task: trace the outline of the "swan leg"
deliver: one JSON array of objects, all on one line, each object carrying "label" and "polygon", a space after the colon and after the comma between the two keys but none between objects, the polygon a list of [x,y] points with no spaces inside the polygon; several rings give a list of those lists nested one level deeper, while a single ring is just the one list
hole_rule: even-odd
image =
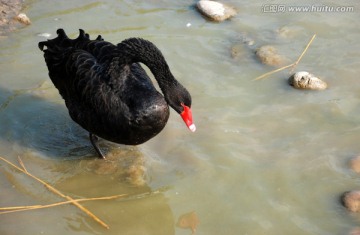
[{"label": "swan leg", "polygon": [[98,145],[97,146],[98,137],[92,133],[89,133],[89,138],[94,148],[98,154],[100,158],[106,159],[105,158],[105,157],[101,151]]}]

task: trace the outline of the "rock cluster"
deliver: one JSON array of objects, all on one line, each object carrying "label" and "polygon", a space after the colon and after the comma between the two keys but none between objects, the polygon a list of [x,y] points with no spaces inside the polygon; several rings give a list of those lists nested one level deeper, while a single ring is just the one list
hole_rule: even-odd
[{"label": "rock cluster", "polygon": [[31,23],[29,19],[25,14],[21,13],[20,12],[22,8],[23,1],[19,0],[0,0],[0,38],[5,36],[8,32],[15,30],[20,24],[16,22],[19,22],[26,25]]},{"label": "rock cluster", "polygon": [[[341,204],[350,211],[353,212],[360,212],[360,190],[351,190],[353,191],[348,191],[343,193],[340,198]],[[360,156],[358,156],[351,159],[350,158],[349,164],[349,168],[354,172],[358,174],[360,173]],[[360,232],[360,230],[355,230],[359,232]]]}]

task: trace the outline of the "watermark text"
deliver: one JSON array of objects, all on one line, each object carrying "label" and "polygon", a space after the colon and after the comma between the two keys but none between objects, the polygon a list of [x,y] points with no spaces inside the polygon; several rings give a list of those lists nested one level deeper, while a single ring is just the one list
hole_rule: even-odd
[{"label": "watermark text", "polygon": [[265,13],[280,13],[291,12],[295,13],[314,12],[333,12],[337,13],[354,12],[355,9],[354,6],[339,6],[319,5],[297,5],[277,4],[264,4],[262,7],[262,12]]}]

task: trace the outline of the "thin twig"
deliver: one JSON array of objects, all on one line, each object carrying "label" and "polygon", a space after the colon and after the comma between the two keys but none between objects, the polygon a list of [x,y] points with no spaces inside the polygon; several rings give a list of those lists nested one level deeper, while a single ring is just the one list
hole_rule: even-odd
[{"label": "thin twig", "polygon": [[314,34],[307,45],[302,53],[294,64],[294,65],[291,71],[292,72],[300,61],[305,54],[311,44],[315,38],[316,36],[316,34]]},{"label": "thin twig", "polygon": [[[101,225],[106,228],[109,229],[109,226],[104,222],[97,217],[91,212],[72,198],[66,195],[65,195],[55,188],[48,184],[44,181],[31,174],[27,171],[17,166],[4,158],[0,157],[0,159],[13,167],[27,175],[41,183],[46,186],[49,190],[58,195],[68,200],[68,201],[76,206]],[[21,161],[20,157],[19,158]]]},{"label": "thin twig", "polygon": [[24,206],[10,207],[0,208],[0,214],[3,214],[17,212],[30,210],[48,208],[62,205],[69,204],[75,202],[82,202],[100,200],[110,200],[119,198],[124,197],[129,195],[125,194],[121,194],[119,195],[109,196],[94,198],[75,199],[71,201],[66,201],[54,203],[46,205],[40,205]]},{"label": "thin twig", "polygon": [[18,158],[19,163],[25,172],[28,173],[28,172],[21,158],[20,157],[19,155]]},{"label": "thin twig", "polygon": [[255,80],[259,80],[274,73],[281,71],[295,65],[295,63],[294,63],[287,65],[283,67],[279,68],[275,70],[273,70],[262,75],[254,79]]},{"label": "thin twig", "polygon": [[[100,200],[110,200],[115,199],[122,198],[126,197],[126,199],[139,199],[143,198],[147,196],[156,195],[164,192],[169,188],[165,187],[164,187],[157,190],[143,193],[134,195],[125,194],[121,194],[117,195],[100,197],[92,198],[74,199],[74,201],[78,202],[82,202]],[[54,203],[46,205],[38,205],[24,206],[4,207],[0,208],[0,214],[4,214],[8,213],[17,212],[36,209],[48,208],[67,204],[72,203],[72,201],[64,201],[62,202]]]},{"label": "thin twig", "polygon": [[305,54],[311,44],[315,38],[316,36],[316,34],[314,34],[303,51],[299,57],[296,62],[293,63],[277,69],[273,70],[255,78],[254,80],[259,80],[272,74],[283,70],[288,68],[292,66],[293,66],[292,71],[291,69],[291,73],[297,65]]}]

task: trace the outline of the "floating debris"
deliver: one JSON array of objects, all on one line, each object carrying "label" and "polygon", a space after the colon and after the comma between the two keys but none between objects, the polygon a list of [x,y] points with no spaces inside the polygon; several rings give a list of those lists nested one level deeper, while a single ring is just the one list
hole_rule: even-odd
[{"label": "floating debris", "polygon": [[261,62],[264,64],[272,66],[277,66],[285,64],[288,61],[286,57],[282,55],[278,54],[278,53],[275,47],[268,45],[264,45],[266,46],[261,46],[261,47],[257,49],[255,53]]},{"label": "floating debris", "polygon": [[49,33],[38,33],[37,36],[39,37],[50,38],[51,36],[51,34]]},{"label": "floating debris", "polygon": [[197,3],[197,7],[200,12],[204,15],[210,19],[214,21],[220,22],[230,18],[236,15],[237,14],[235,9],[234,8],[219,2],[206,0],[201,0]]},{"label": "floating debris", "polygon": [[21,13],[19,14],[14,18],[21,23],[26,25],[30,25],[31,23],[30,19],[28,17],[25,13]]},{"label": "floating debris", "polygon": [[194,235],[196,231],[196,229],[199,223],[199,220],[195,212],[193,210],[192,212],[186,213],[180,216],[176,225],[177,226],[184,229],[191,229],[192,231],[192,235]]},{"label": "floating debris", "polygon": [[289,84],[295,88],[300,89],[319,90],[323,90],[327,88],[327,83],[316,77],[312,74],[309,73],[305,71],[301,71],[294,74],[288,79]]}]

